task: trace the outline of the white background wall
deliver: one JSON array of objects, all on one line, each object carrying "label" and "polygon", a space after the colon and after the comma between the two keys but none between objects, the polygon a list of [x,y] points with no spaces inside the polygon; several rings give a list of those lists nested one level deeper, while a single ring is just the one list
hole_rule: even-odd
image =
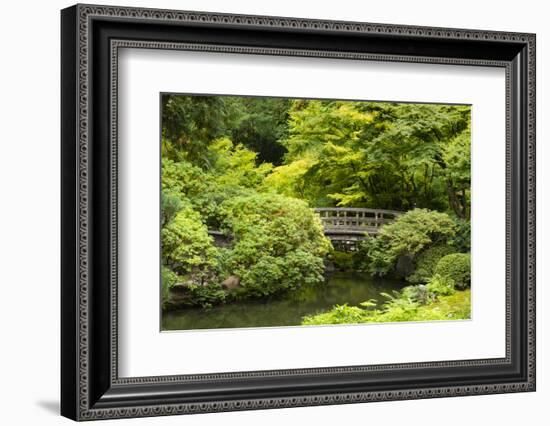
[{"label": "white background wall", "polygon": [[[59,9],[69,6],[70,2],[58,0],[12,2],[2,5],[0,65],[0,246],[0,422],[5,425],[32,424],[50,425],[69,424],[68,420],[58,416],[59,392],[59,183]],[[466,0],[452,2],[419,0],[410,1],[294,0],[261,1],[245,0],[154,0],[106,1],[102,4],[110,4],[195,10],[436,26],[533,32],[537,33],[538,181],[538,389],[536,393],[348,405],[146,419],[118,420],[119,424],[135,424],[240,425],[320,424],[325,425],[362,423],[393,425],[473,425],[487,422],[504,426],[522,424],[544,425],[549,423],[550,376],[548,343],[550,339],[549,291],[545,288],[550,272],[549,225],[543,219],[550,216],[550,197],[546,194],[550,185],[550,152],[547,144],[550,128],[545,119],[550,113],[548,82],[550,74],[550,34],[544,0],[511,1],[507,0],[476,1]]]}]

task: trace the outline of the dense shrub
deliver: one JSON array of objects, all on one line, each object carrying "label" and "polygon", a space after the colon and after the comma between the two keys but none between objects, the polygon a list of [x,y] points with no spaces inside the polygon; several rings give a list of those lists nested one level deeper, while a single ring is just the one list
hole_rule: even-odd
[{"label": "dense shrub", "polygon": [[455,225],[453,221],[447,214],[425,209],[414,209],[400,216],[396,221],[381,228],[377,236],[366,239],[363,243],[361,249],[365,256],[365,261],[363,267],[373,274],[384,275],[394,271],[397,260],[401,256],[415,256],[423,250],[433,245],[443,245],[455,234]]},{"label": "dense shrub", "polygon": [[233,246],[224,250],[221,260],[222,268],[227,276],[234,275],[240,278],[241,293],[251,296],[261,297],[280,292],[299,288],[303,285],[322,283],[324,269],[323,258],[331,248],[329,240],[325,238],[322,226],[318,218],[305,202],[275,194],[256,194],[250,196],[238,197],[223,203],[221,210],[223,217],[222,228],[233,238]]},{"label": "dense shrub", "polygon": [[162,305],[163,309],[176,309],[185,306],[200,306],[206,308],[224,302],[227,296],[220,285],[216,282],[206,282],[199,284],[190,279],[189,276],[184,277],[179,276],[166,266],[162,266],[161,274],[162,296]]},{"label": "dense shrub", "polygon": [[167,222],[175,206],[177,206],[177,199],[192,206],[195,211],[200,212],[202,222],[211,225],[217,225],[218,209],[220,204],[227,198],[232,196],[239,195],[242,191],[238,193],[220,187],[216,185],[213,175],[205,172],[200,168],[186,161],[175,162],[168,159],[162,159],[162,192],[161,205],[163,214],[161,219]]},{"label": "dense shrub", "polygon": [[163,226],[171,221],[179,211],[183,208],[184,204],[180,196],[176,193],[167,190],[161,192],[161,226]]},{"label": "dense shrub", "polygon": [[439,275],[444,278],[448,278],[455,282],[454,283],[456,288],[461,290],[470,286],[471,276],[470,253],[454,253],[456,254],[451,254],[444,257],[439,261],[434,271],[434,273]]},{"label": "dense shrub", "polygon": [[244,188],[253,189],[262,185],[265,178],[272,171],[272,165],[268,163],[257,164],[257,153],[245,147],[241,144],[234,144],[229,138],[220,138],[212,143],[209,147],[209,150],[215,159],[212,164],[212,169],[211,171],[217,186],[228,188]]},{"label": "dense shrub", "polygon": [[163,158],[162,165],[162,172],[163,212],[169,213],[173,206],[173,195],[191,204],[193,209],[200,212],[204,223],[214,229],[220,227],[220,206],[225,200],[254,193],[254,189],[260,185],[273,166],[269,164],[256,165],[256,153],[247,149],[240,144],[234,145],[228,138],[220,138],[212,142],[208,147],[208,171],[203,169],[185,160],[175,161]]},{"label": "dense shrub", "polygon": [[200,215],[187,205],[181,209],[169,223],[164,226],[161,231],[162,251],[162,257],[164,265],[180,276],[186,276],[186,279],[202,285],[207,278],[211,275],[216,263],[217,250],[213,245],[213,239],[208,234],[207,227],[200,221]]},{"label": "dense shrub", "polygon": [[465,253],[470,252],[471,248],[471,225],[469,220],[455,218],[455,225],[456,231],[454,236],[450,238],[449,243],[451,245],[455,248],[457,252]]},{"label": "dense shrub", "polygon": [[210,283],[207,285],[201,285],[191,284],[186,287],[186,297],[182,299],[183,304],[186,304],[194,306],[200,306],[204,308],[212,307],[213,305],[223,303],[226,298],[226,294],[218,283]]},{"label": "dense shrub", "polygon": [[411,275],[407,277],[407,281],[414,283],[427,283],[432,276],[435,267],[441,258],[456,251],[454,248],[448,245],[437,245],[428,248],[420,252],[415,259],[415,271]]},{"label": "dense shrub", "polygon": [[183,198],[192,198],[200,194],[207,189],[209,177],[198,167],[186,161],[175,162],[169,159],[163,158],[162,163],[162,190],[176,194]]}]

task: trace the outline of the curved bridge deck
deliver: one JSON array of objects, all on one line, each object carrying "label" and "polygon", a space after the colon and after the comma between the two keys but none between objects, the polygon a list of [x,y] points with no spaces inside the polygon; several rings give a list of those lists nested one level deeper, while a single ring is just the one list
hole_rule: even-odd
[{"label": "curved bridge deck", "polygon": [[331,241],[334,247],[339,250],[350,251],[356,250],[358,243],[366,238],[366,235],[376,235],[382,225],[393,222],[403,212],[389,210],[362,208],[315,208],[315,212],[318,214],[323,225],[325,234]]}]

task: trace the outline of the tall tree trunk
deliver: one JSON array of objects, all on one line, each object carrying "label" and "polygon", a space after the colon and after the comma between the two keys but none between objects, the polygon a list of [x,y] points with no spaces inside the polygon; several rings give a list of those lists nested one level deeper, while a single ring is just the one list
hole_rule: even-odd
[{"label": "tall tree trunk", "polygon": [[457,216],[462,219],[466,219],[466,205],[462,203],[460,198],[458,197],[453,184],[449,178],[446,182],[446,187],[448,196],[449,204]]}]

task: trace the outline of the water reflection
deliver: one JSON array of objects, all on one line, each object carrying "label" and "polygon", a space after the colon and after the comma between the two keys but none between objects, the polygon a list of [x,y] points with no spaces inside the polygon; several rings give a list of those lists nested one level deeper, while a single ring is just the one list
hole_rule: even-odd
[{"label": "water reflection", "polygon": [[248,301],[216,306],[210,309],[192,308],[164,313],[162,317],[162,330],[178,330],[201,329],[279,326],[293,326],[301,324],[302,317],[327,311],[337,304],[356,305],[370,299],[384,300],[380,293],[399,289],[403,287],[403,283],[385,279],[376,279],[367,274],[352,272],[339,272],[331,275],[325,285],[309,288],[289,294],[284,297],[259,301]]}]

